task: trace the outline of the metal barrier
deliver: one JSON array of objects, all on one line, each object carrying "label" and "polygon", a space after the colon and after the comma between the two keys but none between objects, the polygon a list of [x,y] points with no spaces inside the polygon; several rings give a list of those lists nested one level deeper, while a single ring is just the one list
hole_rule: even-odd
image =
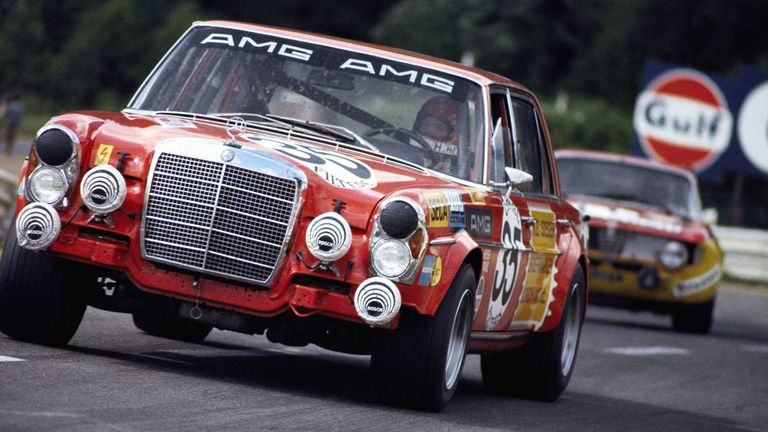
[{"label": "metal barrier", "polygon": [[740,280],[767,283],[768,279],[768,231],[735,227],[715,226],[715,233],[725,253],[724,271],[726,275]]},{"label": "metal barrier", "polygon": [[14,212],[16,188],[17,184],[17,177],[3,170],[0,170],[0,249],[1,249],[5,239],[7,229],[10,227],[10,222]]}]

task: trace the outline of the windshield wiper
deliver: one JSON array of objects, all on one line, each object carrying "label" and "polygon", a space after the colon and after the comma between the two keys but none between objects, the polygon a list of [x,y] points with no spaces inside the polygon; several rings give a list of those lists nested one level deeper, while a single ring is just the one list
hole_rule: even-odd
[{"label": "windshield wiper", "polygon": [[362,137],[349,129],[341,126],[322,123],[271,114],[265,114],[264,117],[286,123],[326,135],[337,138],[349,143],[359,144],[371,150],[380,151]]}]

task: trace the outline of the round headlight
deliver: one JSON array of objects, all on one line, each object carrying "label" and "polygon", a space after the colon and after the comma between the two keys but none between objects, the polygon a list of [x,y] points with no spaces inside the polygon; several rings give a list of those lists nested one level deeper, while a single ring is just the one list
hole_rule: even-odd
[{"label": "round headlight", "polygon": [[351,246],[352,236],[350,227],[346,220],[336,212],[327,212],[316,217],[308,226],[305,239],[309,251],[319,260],[328,262],[337,260],[345,255],[349,250]]},{"label": "round headlight", "polygon": [[36,201],[52,204],[58,203],[65,195],[69,186],[64,173],[57,169],[48,167],[40,167],[32,173],[29,179],[29,188],[32,198]]},{"label": "round headlight", "polygon": [[38,135],[34,142],[34,146],[38,159],[45,164],[51,166],[61,166],[72,158],[75,153],[75,148],[77,141],[76,136],[69,130],[54,126],[54,127],[44,130]]},{"label": "round headlight", "polygon": [[403,239],[408,237],[417,229],[419,220],[417,212],[413,205],[401,200],[395,200],[386,205],[382,210],[380,214],[380,219],[381,228],[391,237],[398,239]]},{"label": "round headlight", "polygon": [[677,241],[669,241],[664,247],[659,256],[660,261],[663,266],[671,270],[677,269],[683,266],[688,260],[689,256],[688,251],[685,245]]},{"label": "round headlight", "polygon": [[109,165],[101,165],[91,169],[84,175],[80,185],[80,193],[83,201],[90,210],[97,214],[103,215],[111,213],[121,207],[126,197],[127,189],[125,181],[121,173],[116,169]]},{"label": "round headlight", "polygon": [[398,240],[391,239],[384,240],[375,245],[372,251],[372,264],[375,271],[382,276],[392,278],[400,276],[408,269],[412,257],[408,245]]}]

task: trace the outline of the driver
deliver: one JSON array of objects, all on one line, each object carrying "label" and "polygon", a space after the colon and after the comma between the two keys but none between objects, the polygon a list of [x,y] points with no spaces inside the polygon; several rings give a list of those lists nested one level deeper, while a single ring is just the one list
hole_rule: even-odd
[{"label": "driver", "polygon": [[424,103],[416,118],[413,130],[424,138],[435,153],[435,160],[432,169],[443,172],[452,173],[453,169],[452,165],[458,154],[458,141],[456,128],[458,111],[458,104],[451,98],[447,96],[436,96]]}]

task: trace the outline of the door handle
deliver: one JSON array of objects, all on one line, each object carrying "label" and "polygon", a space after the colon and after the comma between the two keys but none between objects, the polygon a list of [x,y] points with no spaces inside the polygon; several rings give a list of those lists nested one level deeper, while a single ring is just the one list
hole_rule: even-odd
[{"label": "door handle", "polygon": [[522,223],[527,224],[531,226],[535,226],[536,224],[537,223],[535,218],[529,216],[525,216],[520,218]]}]

